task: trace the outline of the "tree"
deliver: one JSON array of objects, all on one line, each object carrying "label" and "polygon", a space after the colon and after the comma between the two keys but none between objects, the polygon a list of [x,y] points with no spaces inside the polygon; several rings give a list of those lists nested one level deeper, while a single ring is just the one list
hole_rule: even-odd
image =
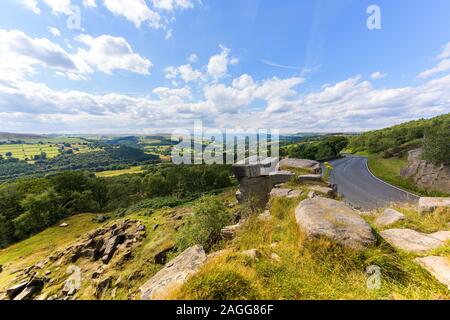
[{"label": "tree", "polygon": [[423,158],[428,161],[437,165],[442,163],[446,164],[450,164],[450,124],[444,125],[428,129],[425,135],[423,143]]}]

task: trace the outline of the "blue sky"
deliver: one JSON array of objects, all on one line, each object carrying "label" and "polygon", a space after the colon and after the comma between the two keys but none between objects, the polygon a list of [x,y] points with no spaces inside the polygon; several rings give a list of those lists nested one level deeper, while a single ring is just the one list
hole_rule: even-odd
[{"label": "blue sky", "polygon": [[[329,1],[297,0],[5,0],[0,15],[0,107],[1,131],[53,133],[147,133],[192,127],[194,120],[203,120],[206,127],[254,129],[259,128],[274,128],[286,132],[313,131],[355,131],[379,128],[409,120],[450,112],[450,2],[446,0],[381,1],[347,0]],[[381,30],[367,29],[367,8],[375,3],[381,10]],[[67,20],[74,18],[74,6],[80,10],[80,28],[67,28]]]}]

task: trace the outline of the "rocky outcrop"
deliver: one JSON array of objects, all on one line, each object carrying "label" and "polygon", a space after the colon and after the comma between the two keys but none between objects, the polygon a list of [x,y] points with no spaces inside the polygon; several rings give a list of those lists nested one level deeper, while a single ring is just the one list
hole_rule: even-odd
[{"label": "rocky outcrop", "polygon": [[401,221],[405,219],[405,216],[401,213],[393,209],[385,209],[383,213],[379,214],[376,218],[374,222],[376,226],[382,227],[394,224],[395,223]]},{"label": "rocky outcrop", "polygon": [[31,280],[23,282],[8,289],[7,290],[7,296],[12,300],[30,300],[42,290],[44,286],[44,280],[40,278],[34,277]]},{"label": "rocky outcrop", "polygon": [[446,241],[450,240],[450,231],[442,231],[431,234],[426,234],[409,229],[389,229],[380,232],[380,235],[389,243],[393,246],[397,248],[411,253],[422,254],[426,253],[430,251],[438,248],[444,245]]},{"label": "rocky outcrop", "polygon": [[321,182],[322,180],[322,175],[320,174],[310,174],[308,175],[301,175],[297,178],[299,183],[308,182]]},{"label": "rocky outcrop", "polygon": [[303,159],[299,159],[287,158],[289,159],[284,159],[280,161],[279,166],[283,171],[283,169],[292,168],[305,169],[311,171],[311,173],[316,174],[320,174],[322,171],[321,166],[319,162],[313,160]]},{"label": "rocky outcrop", "polygon": [[446,286],[447,286],[450,291],[450,257],[430,256],[415,259],[416,262],[429,272],[440,282]]},{"label": "rocky outcrop", "polygon": [[322,194],[328,197],[334,197],[336,194],[335,190],[329,187],[318,186],[312,185],[314,186],[308,186],[308,189],[316,194]]},{"label": "rocky outcrop", "polygon": [[301,229],[305,231],[308,238],[314,238],[325,237],[344,245],[352,248],[359,249],[367,247],[376,243],[376,239],[372,229],[369,224],[356,213],[345,203],[330,199],[324,198],[313,198],[301,202],[295,211],[295,215],[297,223]]},{"label": "rocky outcrop", "polygon": [[270,196],[272,197],[276,197],[295,198],[301,196],[303,192],[302,190],[296,190],[285,188],[275,188],[270,192]]},{"label": "rocky outcrop", "polygon": [[450,193],[450,167],[443,164],[438,166],[421,159],[422,150],[420,149],[410,150],[408,154],[408,166],[401,171],[401,176],[404,178],[412,178],[418,186],[426,190],[431,190]]},{"label": "rocky outcrop", "polygon": [[450,207],[450,198],[445,198],[437,197],[431,198],[433,197],[421,197],[419,200],[418,209],[420,213],[431,213],[438,208],[445,207]]},{"label": "rocky outcrop", "polygon": [[172,291],[182,286],[191,276],[197,272],[207,259],[205,252],[201,246],[197,245],[186,250],[168,264],[142,286],[140,287],[141,295],[141,299],[146,300],[157,300],[164,299],[165,296]]}]

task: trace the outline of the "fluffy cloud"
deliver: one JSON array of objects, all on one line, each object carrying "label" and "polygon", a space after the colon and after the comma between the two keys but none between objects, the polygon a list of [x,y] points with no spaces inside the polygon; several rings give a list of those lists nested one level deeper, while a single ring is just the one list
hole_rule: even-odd
[{"label": "fluffy cloud", "polygon": [[97,7],[96,0],[83,0],[83,4],[85,7],[89,7],[93,8]]},{"label": "fluffy cloud", "polygon": [[53,14],[63,14],[68,15],[72,14],[71,5],[71,0],[19,0],[20,3],[26,8],[30,10],[36,14],[40,14],[41,10],[38,5],[39,3],[43,3],[48,6],[51,10]]},{"label": "fluffy cloud", "polygon": [[168,11],[172,11],[175,9],[190,9],[194,7],[194,3],[190,0],[152,0],[153,5],[155,9],[163,10]]},{"label": "fluffy cloud", "polygon": [[[220,79],[226,76],[228,72],[228,66],[230,63],[230,49],[220,45],[221,50],[222,50],[220,54],[214,55],[210,58],[207,66],[207,70],[209,75],[216,79]],[[237,58],[231,58],[232,65],[238,62]]]},{"label": "fluffy cloud", "polygon": [[[45,38],[31,38],[29,37],[21,31],[15,30],[9,31],[0,29],[0,56],[7,61],[14,61],[18,70],[25,70],[31,71],[33,65],[37,64],[62,72],[77,72],[76,62],[74,60],[64,49]],[[5,76],[7,74],[2,74],[0,77]]]},{"label": "fluffy cloud", "polygon": [[94,38],[88,35],[81,35],[76,39],[87,48],[81,48],[74,54],[70,54],[58,45],[45,38],[31,38],[21,31],[15,30],[8,31],[0,29],[0,57],[3,62],[9,62],[0,68],[0,78],[24,78],[24,76],[34,73],[34,66],[39,65],[54,70],[57,74],[62,75],[74,80],[86,79],[86,75],[99,71],[109,74],[118,69],[141,74],[149,74],[152,63],[148,60],[133,52],[132,48],[124,38],[116,37],[105,35]]},{"label": "fluffy cloud", "polygon": [[388,75],[387,73],[383,73],[379,71],[377,71],[373,73],[372,72],[371,77],[372,79],[377,80],[387,77]]},{"label": "fluffy cloud", "polygon": [[75,57],[77,60],[90,66],[90,67],[108,74],[112,74],[113,71],[119,69],[141,74],[149,74],[152,63],[148,60],[135,53],[127,41],[121,37],[115,37],[108,35],[104,35],[94,38],[88,35],[81,35],[76,39],[88,47],[88,49],[79,49]]},{"label": "fluffy cloud", "polygon": [[53,27],[48,27],[47,29],[52,35],[56,37],[60,37],[61,35],[60,31],[57,28]]},{"label": "fluffy cloud", "polygon": [[[174,89],[166,87],[155,88],[152,92],[157,98],[145,97],[133,97],[118,94],[96,95],[78,91],[63,91],[53,90],[42,84],[37,84],[24,80],[0,82],[0,117],[5,120],[4,130],[18,130],[23,127],[28,131],[60,132],[144,132],[149,128],[156,130],[169,130],[182,127],[190,128],[195,119],[202,119],[209,127],[232,128],[277,128],[285,132],[308,131],[358,131],[386,126],[422,117],[429,117],[439,114],[450,112],[450,75],[429,81],[419,86],[384,89],[377,89],[368,81],[358,76],[339,82],[315,92],[303,94],[295,87],[304,80],[298,78],[255,80],[250,76],[245,74],[233,80],[229,87],[222,84],[214,84],[204,87],[204,98],[193,102],[189,88]],[[289,107],[273,113],[271,104],[281,102]],[[259,99],[265,102],[262,107],[259,103]]]},{"label": "fluffy cloud", "polygon": [[104,0],[105,7],[114,14],[118,16],[122,16],[131,22],[138,28],[145,22],[150,26],[154,28],[160,28],[161,26],[160,19],[161,21],[160,15],[154,11],[149,8],[144,0],[129,0],[125,1],[121,0]]}]

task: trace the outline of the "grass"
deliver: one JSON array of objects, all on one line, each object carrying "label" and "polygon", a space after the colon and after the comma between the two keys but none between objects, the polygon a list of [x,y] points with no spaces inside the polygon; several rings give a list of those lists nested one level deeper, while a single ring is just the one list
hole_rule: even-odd
[{"label": "grass", "polygon": [[4,270],[0,275],[0,289],[9,283],[14,276],[10,272],[30,266],[47,257],[53,252],[58,249],[64,248],[84,235],[88,232],[100,226],[99,224],[92,221],[95,215],[91,214],[82,214],[70,217],[64,220],[69,226],[64,228],[58,225],[50,228],[30,238],[13,245],[7,248],[0,250],[0,265],[3,265]]},{"label": "grass", "polygon": [[127,169],[117,170],[112,170],[108,171],[98,172],[96,174],[97,177],[103,177],[101,178],[107,177],[111,177],[118,176],[126,174],[134,174],[143,173],[144,171],[142,167],[140,166],[135,166]]},{"label": "grass", "polygon": [[445,194],[440,192],[434,191],[427,191],[417,187],[412,179],[403,179],[400,174],[401,169],[405,168],[407,166],[407,162],[406,158],[391,158],[385,159],[376,154],[372,154],[368,156],[368,165],[371,172],[377,177],[393,185],[403,189],[410,192],[414,193],[420,196],[448,196]]},{"label": "grass", "polygon": [[[449,298],[447,288],[437,282],[433,277],[412,261],[412,257],[396,251],[382,240],[378,245],[363,251],[356,251],[342,247],[326,239],[311,241],[307,240],[303,232],[299,230],[295,220],[294,211],[300,199],[275,198],[271,202],[272,221],[263,222],[254,217],[249,219],[234,241],[229,244],[225,253],[207,262],[198,273],[187,281],[183,287],[169,295],[173,299],[323,299],[432,299]],[[369,289],[367,285],[368,277],[365,269],[373,264],[381,267],[381,287],[377,289]],[[263,254],[258,260],[253,260],[241,254],[242,250],[257,249]],[[270,258],[273,252],[280,257],[281,262]]]}]

